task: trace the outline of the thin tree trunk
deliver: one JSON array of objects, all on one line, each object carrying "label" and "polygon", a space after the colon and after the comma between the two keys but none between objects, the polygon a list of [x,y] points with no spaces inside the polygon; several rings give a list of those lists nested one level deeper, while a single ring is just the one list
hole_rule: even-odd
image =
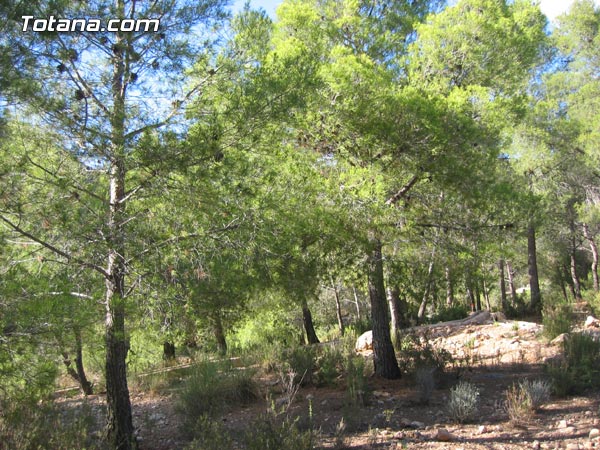
[{"label": "thin tree trunk", "polygon": [[447,265],[445,268],[446,290],[446,305],[447,307],[451,307],[453,305],[454,301],[454,297],[453,280],[452,280],[450,268]]},{"label": "thin tree trunk", "polygon": [[371,235],[369,240],[371,245],[370,251],[368,255],[368,285],[371,308],[372,331],[373,335],[374,363],[375,375],[388,379],[396,379],[402,377],[395,354],[390,335],[389,320],[387,311],[382,254],[382,246],[380,240]]},{"label": "thin tree trunk", "polygon": [[334,281],[332,276],[330,274],[330,280],[334,293],[336,308],[336,314],[338,325],[340,332],[341,336],[344,336],[345,329],[344,326],[341,308],[341,304],[337,287]]},{"label": "thin tree trunk", "polygon": [[214,335],[216,340],[218,353],[222,356],[226,355],[227,351],[227,344],[224,330],[220,314],[217,311],[213,316],[212,320],[213,324]]},{"label": "thin tree trunk", "polygon": [[499,273],[499,285],[500,289],[501,301],[502,310],[505,314],[509,312],[509,308],[507,298],[506,292],[505,275],[504,271],[505,265],[505,261],[501,258],[498,263]]},{"label": "thin tree trunk", "polygon": [[489,294],[489,289],[487,288],[487,284],[484,278],[482,281],[483,288],[484,298],[486,302],[486,309],[489,311],[491,311],[491,306]]},{"label": "thin tree trunk", "polygon": [[481,311],[482,310],[481,303],[481,294],[478,283],[476,283],[475,286],[475,293],[476,305],[476,309],[477,311]]},{"label": "thin tree trunk", "polygon": [[541,308],[541,293],[539,283],[537,260],[536,241],[535,228],[532,222],[530,222],[528,228],[528,269],[530,289],[530,294],[531,298],[529,307],[532,312],[539,312]]},{"label": "thin tree trunk", "polygon": [[471,286],[471,282],[467,280],[466,287],[466,291],[467,297],[471,310],[471,312],[475,312],[476,305],[475,302],[475,298],[472,287]]},{"label": "thin tree trunk", "polygon": [[305,330],[308,344],[316,344],[320,342],[316,334],[312,318],[312,315],[305,298],[302,298],[302,305],[303,323]]},{"label": "thin tree trunk", "polygon": [[163,359],[167,361],[171,361],[175,359],[176,355],[176,349],[175,344],[171,341],[164,341],[163,344]]},{"label": "thin tree trunk", "polygon": [[75,362],[78,378],[82,392],[86,395],[93,395],[93,387],[91,382],[87,378],[83,364],[82,339],[81,335],[81,331],[79,327],[75,327],[74,332],[76,351],[76,355]]},{"label": "thin tree trunk", "polygon": [[434,264],[435,248],[432,252],[431,259],[429,264],[425,289],[419,309],[417,317],[418,322],[421,324],[425,315],[427,304],[431,290],[433,274]]},{"label": "thin tree trunk", "polygon": [[573,291],[576,301],[581,301],[582,299],[580,282],[577,270],[576,261],[575,249],[572,248],[570,256],[570,274],[572,279],[573,285]]},{"label": "thin tree trunk", "polygon": [[593,260],[591,269],[593,278],[593,287],[595,292],[600,292],[600,283],[598,273],[598,264],[599,258],[598,249],[594,239],[589,230],[588,224],[584,223],[583,228],[584,237],[588,240],[592,254]]},{"label": "thin tree trunk", "polygon": [[391,320],[391,330],[392,336],[396,337],[400,334],[401,328],[403,322],[401,301],[400,299],[398,286],[393,288],[387,287],[387,298],[390,312]]},{"label": "thin tree trunk", "polygon": [[509,261],[506,261],[506,270],[508,279],[508,283],[511,297],[512,305],[516,306],[518,302],[518,299],[516,290],[514,282],[514,271],[512,268],[512,266]]},{"label": "thin tree trunk", "polygon": [[356,289],[356,288],[353,284],[352,288],[353,290],[353,294],[355,302],[357,315],[357,320],[361,321],[361,316],[360,305],[358,295]]}]

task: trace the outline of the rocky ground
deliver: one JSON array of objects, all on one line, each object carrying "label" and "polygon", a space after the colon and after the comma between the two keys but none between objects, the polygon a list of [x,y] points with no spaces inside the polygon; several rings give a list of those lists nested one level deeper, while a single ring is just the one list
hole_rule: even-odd
[{"label": "rocky ground", "polygon": [[[504,320],[501,316],[496,320],[488,316],[474,320],[458,321],[416,328],[411,331],[436,347],[448,350],[459,364],[441,379],[427,406],[420,401],[414,380],[407,378],[392,381],[371,379],[371,399],[366,406],[348,411],[344,386],[323,388],[309,387],[299,390],[288,414],[301,417],[297,423],[306,425],[310,419],[318,431],[318,445],[322,448],[376,449],[525,449],[600,449],[600,392],[590,392],[586,396],[563,399],[553,399],[539,410],[516,423],[510,421],[504,407],[505,391],[514,383],[527,378],[534,379],[542,377],[544,361],[560,354],[560,338],[550,343],[541,337],[542,326],[532,322]],[[145,391],[133,391],[134,424],[138,430],[141,449],[150,450],[180,449],[186,444],[180,428],[181,419],[174,410],[174,393],[149,393]],[[446,411],[449,389],[457,380],[457,375],[478,387],[480,394],[479,414],[471,423],[459,425],[453,422]],[[220,420],[233,436],[239,435],[257,417],[267,412],[269,405],[265,399],[248,406],[239,408],[225,414]],[[90,396],[87,401],[96,415],[101,416],[105,408],[102,396]],[[278,392],[274,378],[266,377],[262,381],[264,391]],[[586,331],[600,336],[600,323],[588,320],[588,326],[581,325]],[[57,400],[74,407],[82,402],[80,398]]]}]

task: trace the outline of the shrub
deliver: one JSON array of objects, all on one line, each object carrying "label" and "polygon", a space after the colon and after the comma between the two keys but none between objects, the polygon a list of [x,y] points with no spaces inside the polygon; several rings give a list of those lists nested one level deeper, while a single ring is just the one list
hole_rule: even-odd
[{"label": "shrub", "polygon": [[213,419],[206,414],[199,417],[194,425],[192,433],[196,438],[185,447],[185,450],[227,450],[233,448],[233,444],[232,440],[223,424],[219,421]]},{"label": "shrub", "polygon": [[516,422],[523,421],[528,417],[532,410],[532,400],[527,390],[523,388],[523,386],[519,384],[514,384],[509,388],[508,388],[505,394],[506,397],[505,402],[505,409],[511,421]]},{"label": "shrub", "polygon": [[19,450],[32,449],[54,449],[59,450],[90,449],[97,449],[104,448],[103,443],[94,431],[97,425],[89,405],[85,403],[80,407],[62,410],[58,409],[56,405],[24,402],[19,404],[3,404],[0,413],[0,448]]},{"label": "shrub", "polygon": [[291,349],[287,349],[282,352],[281,361],[284,364],[286,372],[292,372],[296,374],[296,378],[295,382],[304,385],[310,385],[314,383],[313,375],[316,365],[316,351],[314,347],[310,346],[302,346]]},{"label": "shrub", "polygon": [[546,306],[543,311],[543,315],[544,335],[549,339],[553,339],[563,333],[567,333],[571,331],[572,323],[572,309],[570,305],[566,304],[561,304],[557,304]]},{"label": "shrub", "polygon": [[341,350],[336,347],[333,346],[329,347],[325,347],[322,353],[317,360],[317,380],[320,385],[333,385],[337,377],[339,376],[343,369],[344,358]]},{"label": "shrub", "polygon": [[519,383],[520,388],[526,392],[529,396],[531,405],[531,409],[535,411],[539,409],[543,404],[547,403],[550,397],[551,386],[549,382],[544,380],[525,380]]},{"label": "shrub", "polygon": [[449,307],[445,306],[437,310],[435,314],[431,318],[429,321],[431,323],[436,323],[462,319],[468,317],[469,311],[466,305],[458,304]]},{"label": "shrub", "polygon": [[432,395],[435,388],[435,380],[434,376],[436,368],[425,367],[421,367],[416,370],[415,376],[415,380],[419,393],[419,398],[421,403],[425,404],[429,404]]},{"label": "shrub", "polygon": [[467,382],[460,381],[450,392],[449,402],[447,407],[448,413],[452,419],[460,423],[463,423],[472,419],[477,412],[479,403],[479,391],[477,387]]},{"label": "shrub", "polygon": [[589,335],[582,333],[573,333],[568,336],[563,343],[563,358],[556,362],[549,364],[546,368],[548,374],[552,382],[555,394],[562,396],[569,394],[576,394],[581,393],[588,389],[600,387],[600,343]]},{"label": "shrub", "polygon": [[398,360],[402,371],[410,373],[416,373],[416,370],[421,367],[435,369],[441,373],[445,371],[446,367],[454,362],[452,355],[446,349],[437,349],[431,346],[427,336],[422,337],[411,335],[407,335],[401,340],[399,350],[400,356]]},{"label": "shrub", "polygon": [[345,373],[347,392],[349,404],[353,406],[362,406],[366,405],[370,391],[365,374],[365,361],[363,357],[351,355],[348,355],[345,361],[344,367]]},{"label": "shrub", "polygon": [[301,431],[298,426],[298,419],[292,420],[287,417],[280,421],[275,416],[267,415],[260,418],[252,424],[244,436],[245,449],[250,450],[282,449],[291,450],[308,450],[313,449],[315,437],[312,430]]},{"label": "shrub", "polygon": [[258,388],[252,377],[252,372],[232,369],[230,365],[206,360],[194,366],[179,395],[177,409],[185,418],[185,424],[187,429],[193,428],[203,415],[218,412],[228,405],[248,403],[258,398]]}]

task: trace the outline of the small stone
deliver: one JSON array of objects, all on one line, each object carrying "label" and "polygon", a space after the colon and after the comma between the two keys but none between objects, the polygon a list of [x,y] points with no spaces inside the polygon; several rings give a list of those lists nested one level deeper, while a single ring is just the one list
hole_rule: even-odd
[{"label": "small stone", "polygon": [[594,428],[590,430],[589,435],[589,439],[598,439],[600,436],[600,430],[596,428]]},{"label": "small stone", "polygon": [[559,429],[564,429],[568,427],[568,424],[566,420],[562,420],[558,422],[557,427]]},{"label": "small stone", "polygon": [[540,442],[537,440],[536,440],[532,442],[532,447],[530,447],[534,450],[540,450],[541,446]]},{"label": "small stone", "polygon": [[439,441],[446,442],[452,442],[457,440],[457,436],[451,433],[448,430],[444,428],[440,428],[437,432],[435,439]]},{"label": "small stone", "polygon": [[562,344],[565,340],[567,336],[567,333],[563,333],[559,335],[551,341],[551,344],[555,345]]},{"label": "small stone", "polygon": [[405,438],[405,434],[401,431],[399,431],[394,434],[393,439],[397,440],[401,440]]},{"label": "small stone", "polygon": [[417,421],[412,421],[409,426],[414,429],[421,429],[425,428],[425,424],[423,422]]},{"label": "small stone", "polygon": [[579,450],[579,445],[576,443],[568,443],[566,447],[566,450]]},{"label": "small stone", "polygon": [[480,425],[478,429],[478,434],[484,434],[488,432],[488,430],[486,426],[484,425]]}]

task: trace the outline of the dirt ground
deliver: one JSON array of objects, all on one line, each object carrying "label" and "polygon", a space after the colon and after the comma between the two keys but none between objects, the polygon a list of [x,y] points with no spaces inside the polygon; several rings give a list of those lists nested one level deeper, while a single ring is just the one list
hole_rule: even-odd
[{"label": "dirt ground", "polygon": [[[559,341],[552,343],[541,338],[542,326],[535,322],[500,320],[486,320],[482,323],[448,323],[414,329],[414,333],[430,341],[435,348],[445,348],[461,363],[459,371],[451,370],[441,378],[427,406],[419,401],[419,393],[414,381],[408,377],[398,380],[370,379],[371,395],[366,406],[348,411],[345,386],[323,388],[309,387],[301,388],[288,412],[292,417],[299,416],[299,426],[307,425],[309,420],[318,431],[318,447],[323,448],[376,449],[496,449],[500,450],[523,449],[600,449],[600,440],[592,430],[600,428],[600,392],[590,392],[585,396],[551,400],[538,411],[518,423],[510,422],[504,407],[505,390],[519,380],[540,378],[543,374],[543,365],[546,360],[558,356],[561,347]],[[166,450],[183,448],[186,443],[179,426],[181,419],[174,410],[174,393],[161,394],[133,391],[134,422],[142,450]],[[469,424],[455,424],[445,412],[450,388],[458,381],[457,372],[461,379],[476,385],[480,392],[479,416]],[[242,433],[253,420],[268,410],[269,402],[265,399],[246,407],[241,407],[224,414],[220,420],[234,437]],[[87,402],[99,418],[104,415],[105,408],[103,396],[89,396]],[[275,378],[267,376],[261,380],[263,392],[278,393]],[[57,400],[74,407],[83,402],[81,398]],[[338,432],[343,415],[346,419],[343,433]],[[599,334],[600,329],[590,331]]]}]

